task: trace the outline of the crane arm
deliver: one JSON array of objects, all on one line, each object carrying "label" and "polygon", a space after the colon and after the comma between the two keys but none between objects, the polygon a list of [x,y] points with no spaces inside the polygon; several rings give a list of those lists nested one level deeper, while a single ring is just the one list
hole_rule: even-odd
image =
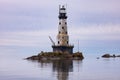
[{"label": "crane arm", "polygon": [[49,35],[49,38],[53,45],[55,45],[55,43]]}]

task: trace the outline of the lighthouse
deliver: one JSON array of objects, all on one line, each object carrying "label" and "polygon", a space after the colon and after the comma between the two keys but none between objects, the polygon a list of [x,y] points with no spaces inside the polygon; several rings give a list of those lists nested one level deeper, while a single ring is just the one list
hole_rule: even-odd
[{"label": "lighthouse", "polygon": [[64,6],[59,6],[59,14],[58,18],[59,18],[58,30],[57,39],[57,44],[55,45],[56,44],[52,45],[53,51],[53,52],[57,52],[68,53],[72,54],[73,52],[73,48],[74,46],[69,44],[69,37],[67,29],[67,15],[65,6],[63,5]]},{"label": "lighthouse", "polygon": [[[76,60],[81,60],[85,57],[82,55],[82,52],[78,52],[80,51],[73,53],[73,51],[74,45],[70,45],[69,42],[69,36],[67,28],[67,17],[68,19],[66,11],[66,7],[63,5],[64,6],[59,6],[59,11],[58,20],[59,18],[58,27],[58,32],[56,36],[57,40],[57,43],[54,42],[50,36],[49,37],[49,38],[51,41],[53,45],[52,46],[53,52],[46,52],[40,51],[42,52],[37,55],[26,58],[27,59],[36,60],[40,60],[38,61],[42,60],[42,61],[46,60],[44,61],[49,60],[53,61],[51,60],[56,60],[60,61],[60,64],[62,60],[63,61],[62,65],[66,64],[64,63],[64,59],[66,60],[67,58],[68,62],[70,59],[70,65],[68,64],[66,65],[71,67],[69,68],[73,67],[71,65],[71,63],[72,65],[71,60],[78,59]],[[58,76],[58,79],[62,80],[60,79],[62,79],[66,80],[67,78],[66,76],[68,75],[67,71],[66,73],[63,73],[59,72],[59,71],[58,69],[58,73],[60,76]],[[63,68],[62,66],[61,68]]]}]

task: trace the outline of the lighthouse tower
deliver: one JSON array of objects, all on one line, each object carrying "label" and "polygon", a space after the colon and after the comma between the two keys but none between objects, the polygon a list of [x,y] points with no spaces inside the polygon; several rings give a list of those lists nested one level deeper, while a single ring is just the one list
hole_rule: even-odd
[{"label": "lighthouse tower", "polygon": [[60,6],[59,9],[59,17],[58,15],[59,21],[58,31],[57,38],[57,45],[53,45],[52,48],[53,48],[53,52],[64,52],[62,53],[66,52],[72,54],[73,52],[73,47],[75,46],[70,45],[69,42],[69,37],[67,29],[67,20],[66,9],[64,5],[62,6]]},{"label": "lighthouse tower", "polygon": [[58,45],[61,46],[68,46],[69,44],[69,38],[67,30],[67,19],[66,10],[64,6],[61,7],[63,8],[59,8],[59,17],[58,15],[59,20],[58,33],[57,37]]}]

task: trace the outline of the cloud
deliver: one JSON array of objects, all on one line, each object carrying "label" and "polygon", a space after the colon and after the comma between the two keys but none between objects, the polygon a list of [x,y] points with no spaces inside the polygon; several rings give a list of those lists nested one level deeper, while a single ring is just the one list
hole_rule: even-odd
[{"label": "cloud", "polygon": [[1,35],[0,42],[0,46],[21,46],[26,47],[24,46],[29,47],[42,46],[47,44],[51,44],[51,42],[49,40],[48,36],[51,34],[53,34],[53,31],[50,32],[46,31],[20,31],[22,32],[18,31],[20,32],[2,32]]},{"label": "cloud", "polygon": [[86,12],[91,13],[89,12],[94,13],[109,12],[115,13],[113,12],[117,13],[115,12],[120,12],[120,11],[117,10],[120,9],[119,3],[120,1],[118,0],[90,0],[92,1],[86,0],[79,0],[81,1],[75,0],[77,1],[69,2],[70,6],[68,7],[73,8],[75,9],[72,9],[76,11],[80,12],[78,11],[82,12]]},{"label": "cloud", "polygon": [[77,39],[88,40],[120,40],[120,27],[119,29],[120,25],[120,24],[106,24],[102,25],[81,25],[77,27],[72,26],[69,31],[70,31],[70,35],[71,35],[73,39]]},{"label": "cloud", "polygon": [[84,47],[91,46],[100,46],[99,43],[102,46],[107,45],[109,42],[109,47],[113,45],[118,48],[119,48],[120,32],[120,28],[119,30],[120,24],[120,4],[119,6],[120,1],[118,0],[73,0],[75,1],[67,0],[51,0],[53,1],[47,0],[0,0],[0,46],[8,46],[27,47],[35,47],[47,49],[45,48],[52,45],[48,37],[49,35],[54,39],[52,40],[56,41],[56,38],[59,19],[58,18],[58,9],[60,4],[67,4],[68,25],[68,30],[70,37],[70,43],[75,44],[77,44],[77,40],[81,40],[80,41],[81,46],[86,46]]},{"label": "cloud", "polygon": [[42,28],[46,28],[46,29],[50,28],[54,26],[57,26],[58,18],[58,8],[59,4],[67,4],[68,20],[71,24],[72,21],[72,24],[77,24],[79,25],[80,23],[89,24],[98,24],[115,23],[119,23],[120,19],[120,11],[119,0],[92,0],[90,1],[86,0],[82,0],[78,1],[78,0],[73,1],[67,0],[62,0],[58,1],[54,0],[50,1],[46,0],[43,1],[39,0],[18,0],[0,0],[0,30],[10,30],[8,31],[17,30],[37,30]]},{"label": "cloud", "polygon": [[[52,29],[47,30],[43,29],[45,30],[31,31],[25,31],[5,32],[1,32],[0,45],[3,46],[29,46],[33,47],[34,46],[38,46],[42,45],[49,46],[51,45],[51,43],[48,37],[48,36],[52,36],[53,39],[56,43],[57,29],[56,27],[56,30],[55,30],[51,28]],[[76,40],[85,41],[89,41],[87,42],[92,41],[98,40],[107,41],[113,41],[120,40],[120,27],[119,29],[120,24],[116,25],[112,24],[108,24],[106,25],[91,25],[93,26],[85,25],[87,26],[82,25],[78,27],[73,27],[75,26],[68,27],[69,35],[70,39],[70,43],[73,42],[73,45]]]}]

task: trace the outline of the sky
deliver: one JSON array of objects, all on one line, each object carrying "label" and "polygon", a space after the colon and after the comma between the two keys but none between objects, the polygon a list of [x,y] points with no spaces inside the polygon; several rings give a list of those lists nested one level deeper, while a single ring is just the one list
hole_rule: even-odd
[{"label": "sky", "polygon": [[[49,40],[48,36],[51,36],[54,41],[56,42],[56,38],[58,29],[58,21],[59,23],[58,15],[59,5],[63,5],[67,6],[67,17],[68,15],[67,23],[69,35],[69,39],[70,43],[74,45],[74,52],[78,51],[78,50],[84,53],[84,54],[91,53],[89,54],[100,53],[102,54],[106,53],[119,54],[120,52],[120,4],[119,6],[120,0],[0,0],[0,48],[1,54],[8,53],[16,53],[20,52],[22,54],[36,54],[40,52],[41,51],[52,51],[51,45],[52,45],[51,41]],[[79,50],[78,47],[78,40],[79,42]]]}]

